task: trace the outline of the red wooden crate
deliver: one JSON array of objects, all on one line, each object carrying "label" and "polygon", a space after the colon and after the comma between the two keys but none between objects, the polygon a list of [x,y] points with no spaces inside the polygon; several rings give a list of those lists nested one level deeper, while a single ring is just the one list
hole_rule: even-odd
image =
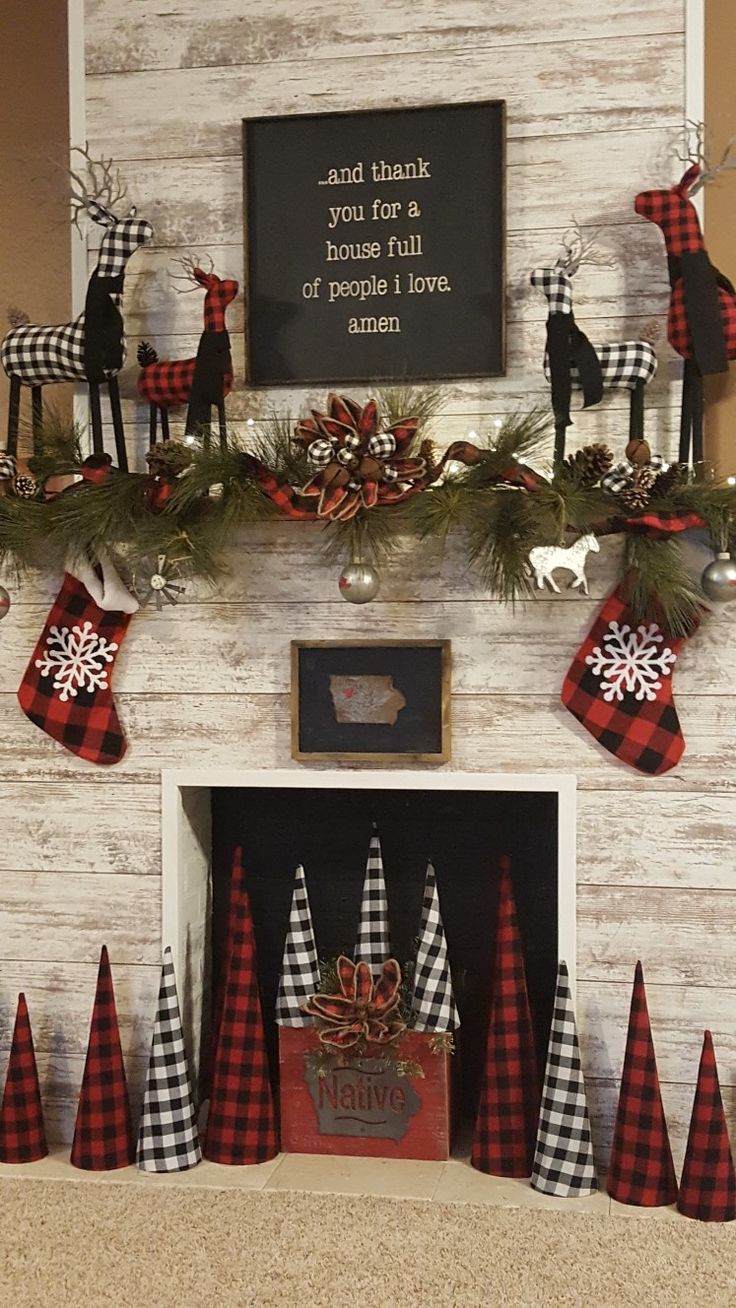
[{"label": "red wooden crate", "polygon": [[319,1047],[315,1028],[279,1027],[281,1146],[285,1152],[440,1160],[450,1157],[450,1054],[431,1052],[431,1034],[408,1032],[401,1041],[398,1055],[421,1066],[423,1077],[398,1077],[394,1071],[375,1070],[376,1060],[355,1058],[321,1078],[306,1069],[305,1057]]}]

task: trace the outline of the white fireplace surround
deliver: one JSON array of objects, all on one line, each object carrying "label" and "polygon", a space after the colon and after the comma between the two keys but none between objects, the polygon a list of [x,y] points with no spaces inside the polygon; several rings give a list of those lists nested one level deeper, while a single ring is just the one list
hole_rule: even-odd
[{"label": "white fireplace surround", "polygon": [[198,1062],[209,918],[211,859],[211,790],[227,788],[342,789],[402,789],[428,791],[556,792],[558,803],[558,956],[567,962],[575,993],[576,777],[568,774],[430,772],[401,770],[382,771],[314,770],[174,770],[162,772],[162,947],[171,946],[180,994],[185,997],[182,1008],[188,1043],[196,1067]]}]

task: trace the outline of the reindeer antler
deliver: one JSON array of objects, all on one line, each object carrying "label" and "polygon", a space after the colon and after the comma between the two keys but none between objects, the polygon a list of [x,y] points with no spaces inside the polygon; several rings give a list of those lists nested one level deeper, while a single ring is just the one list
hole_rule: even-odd
[{"label": "reindeer antler", "polygon": [[692,198],[695,194],[722,172],[736,169],[736,158],[731,158],[731,153],[736,143],[736,134],[731,136],[725,145],[718,162],[711,164],[707,128],[704,122],[687,119],[684,124],[682,133],[683,141],[683,151],[677,150],[677,157],[682,163],[698,164],[701,170],[700,175],[689,188],[689,197]]},{"label": "reindeer antler", "polygon": [[[210,255],[200,257],[195,254],[173,259],[173,263],[182,269],[181,273],[169,273],[169,277],[172,282],[186,282],[191,284],[183,287],[175,286],[176,293],[188,293],[196,289],[201,289],[201,285],[194,274],[198,270],[203,270],[210,276],[214,271],[214,262]],[[209,260],[209,268],[204,267],[204,259]]]},{"label": "reindeer antler", "polygon": [[572,225],[564,231],[561,238],[562,254],[558,257],[556,265],[570,276],[574,275],[582,264],[596,266],[611,266],[611,257],[599,249],[596,239],[600,233],[600,228],[595,229],[586,237],[580,224],[573,214]]},{"label": "reindeer antler", "polygon": [[89,204],[93,202],[113,213],[115,209],[127,195],[127,186],[122,180],[118,169],[114,167],[112,158],[106,159],[102,155],[95,160],[90,154],[88,144],[83,147],[74,147],[74,152],[80,154],[84,162],[83,168],[78,171],[69,168],[65,169],[72,181],[72,221],[79,231],[79,218],[87,212]]}]

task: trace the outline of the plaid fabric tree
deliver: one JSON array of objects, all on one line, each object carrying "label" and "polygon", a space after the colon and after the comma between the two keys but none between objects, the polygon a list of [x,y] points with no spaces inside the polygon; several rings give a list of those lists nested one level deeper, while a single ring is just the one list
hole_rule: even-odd
[{"label": "plaid fabric tree", "polygon": [[180,1172],[195,1166],[202,1159],[198,1136],[196,1110],[192,1094],[171,949],[167,948],[164,953],[156,1016],[136,1151],[136,1160],[141,1170],[152,1172]]},{"label": "plaid fabric tree", "polygon": [[419,930],[419,941],[415,967],[412,1009],[415,1016],[414,1029],[418,1031],[447,1032],[459,1027],[460,1021],[455,1002],[446,941],[440,907],[434,867],[430,861],[427,867],[422,911]]},{"label": "plaid fabric tree", "polygon": [[705,1030],[702,1050],[684,1163],[677,1201],[678,1210],[685,1215],[702,1221],[719,1222],[736,1220],[736,1177],[724,1113],[711,1032]]},{"label": "plaid fabric tree", "polygon": [[555,995],[531,1184],[539,1192],[564,1197],[577,1197],[594,1193],[598,1190],[584,1080],[566,962],[560,962]]},{"label": "plaid fabric tree", "polygon": [[640,1206],[656,1206],[673,1204],[677,1196],[677,1184],[661,1094],[650,1024],[641,962],[637,961],[617,1113],[607,1183],[608,1193],[618,1202]]},{"label": "plaid fabric tree", "polygon": [[0,1163],[22,1163],[35,1161],[46,1156],[48,1151],[32,1034],[25,994],[18,995],[17,1010],[0,1114]]},{"label": "plaid fabric tree", "polygon": [[302,1005],[319,989],[320,977],[318,958],[304,869],[301,864],[296,868],[288,929],[285,943],[276,1004],[276,1022],[283,1026],[300,1027],[312,1025],[312,1019],[302,1011]]},{"label": "plaid fabric tree", "polygon": [[375,832],[371,838],[363,887],[359,924],[354,956],[356,961],[366,961],[374,975],[379,973],[384,962],[391,956],[387,899],[380,839]]},{"label": "plaid fabric tree", "polygon": [[111,1170],[127,1166],[134,1161],[134,1154],[129,1100],[118,1026],[114,992],[107,948],[102,946],[88,1047],[79,1100],[71,1157],[72,1165],[84,1170]]}]

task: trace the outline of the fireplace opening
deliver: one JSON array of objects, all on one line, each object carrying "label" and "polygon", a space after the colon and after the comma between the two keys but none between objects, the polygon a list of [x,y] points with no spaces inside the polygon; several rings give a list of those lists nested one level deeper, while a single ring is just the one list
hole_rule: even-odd
[{"label": "fireplace opening", "polygon": [[[217,993],[222,971],[230,874],[234,849],[241,847],[254,924],[264,1022],[276,1103],[278,1099],[279,1058],[275,1006],[296,865],[304,865],[319,956],[323,960],[354,951],[369,842],[375,829],[381,839],[393,954],[402,965],[414,956],[428,859],[434,864],[460,1024],[452,1064],[452,1115],[456,1150],[465,1148],[476,1110],[484,1062],[500,855],[509,854],[540,1070],[544,1065],[558,960],[559,877],[558,794],[552,791],[404,789],[397,774],[395,788],[227,786],[211,788],[211,911],[208,948],[209,995]],[[205,1084],[207,1054],[211,1048],[212,1002],[205,998],[202,1009],[202,1058]]]}]

